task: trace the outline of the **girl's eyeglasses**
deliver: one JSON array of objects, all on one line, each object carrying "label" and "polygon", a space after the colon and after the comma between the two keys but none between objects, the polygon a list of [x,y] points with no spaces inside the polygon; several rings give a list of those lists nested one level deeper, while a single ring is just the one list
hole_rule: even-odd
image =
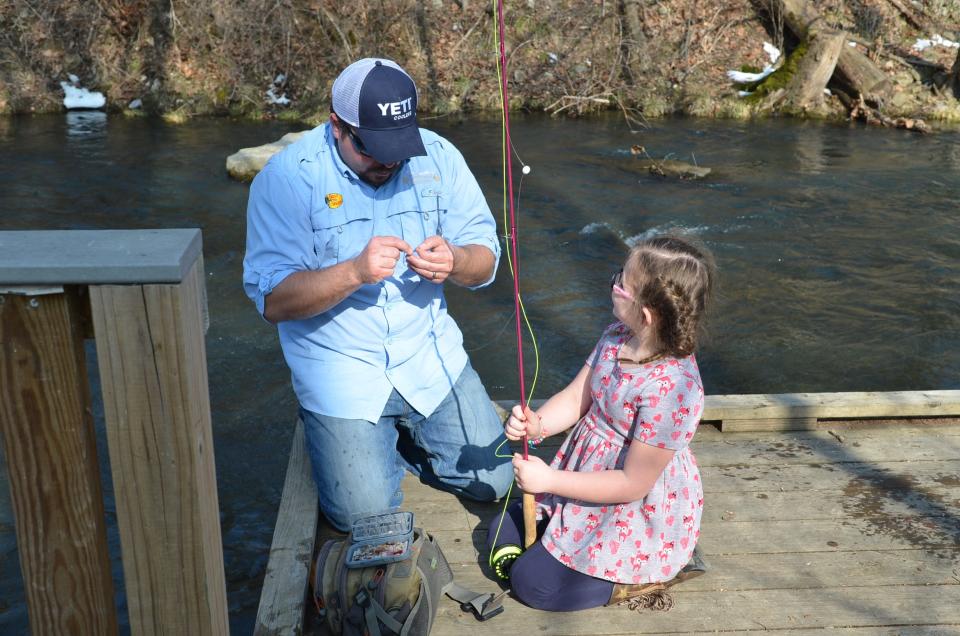
[{"label": "girl's eyeglasses", "polygon": [[617,295],[628,300],[632,300],[633,296],[622,287],[623,277],[623,268],[614,273],[610,280],[611,290]]},{"label": "girl's eyeglasses", "polygon": [[341,130],[349,137],[356,151],[362,155],[369,157],[371,156],[359,136],[348,126],[341,126]]}]

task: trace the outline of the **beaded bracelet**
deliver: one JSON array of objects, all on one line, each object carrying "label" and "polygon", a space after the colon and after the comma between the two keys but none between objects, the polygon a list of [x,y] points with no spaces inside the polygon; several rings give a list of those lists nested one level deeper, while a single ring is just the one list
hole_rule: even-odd
[{"label": "beaded bracelet", "polygon": [[540,420],[540,433],[538,437],[532,439],[528,438],[528,447],[534,448],[544,441],[547,434],[542,420]]}]

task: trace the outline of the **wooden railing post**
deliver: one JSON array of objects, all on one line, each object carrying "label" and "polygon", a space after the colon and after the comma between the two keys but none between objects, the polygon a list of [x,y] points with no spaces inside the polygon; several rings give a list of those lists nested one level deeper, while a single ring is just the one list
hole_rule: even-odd
[{"label": "wooden railing post", "polygon": [[0,423],[4,439],[19,551],[31,627],[33,634],[116,634],[118,629],[105,526],[104,513],[79,310],[75,295],[48,288],[9,288],[0,290]]},{"label": "wooden railing post", "polygon": [[[213,446],[205,346],[206,295],[199,230],[113,231],[0,232],[0,284],[15,280],[28,284],[70,283],[87,286],[97,349],[131,630],[132,634],[228,635],[229,627]],[[60,405],[63,386],[86,385],[84,364],[76,352],[78,322],[71,316],[41,320],[34,326],[24,316],[35,307],[17,305],[16,311],[3,311],[2,389],[4,434],[14,443],[8,445],[15,502],[20,499],[25,512],[17,508],[18,531],[39,534],[38,560],[54,558],[46,516],[64,515],[66,541],[77,541],[88,528],[75,533],[72,515],[85,508],[95,509],[82,522],[102,528],[103,514],[99,490],[78,502],[72,491],[81,478],[97,483],[88,473],[97,461],[73,465],[73,455],[92,454],[92,434],[74,451],[47,459],[44,453],[71,438],[58,433],[43,437],[34,431],[36,417]],[[30,615],[35,633],[110,634],[116,631],[115,617],[105,621],[103,629],[45,617],[48,612],[75,610],[78,595],[99,595],[113,601],[109,587],[109,564],[104,541],[102,551],[94,545],[56,569],[69,588],[44,590],[46,596],[31,601]],[[107,571],[107,584],[68,579],[61,572],[84,560],[95,561]],[[66,492],[55,498],[33,481],[48,471]],[[61,358],[71,360],[69,370],[42,367],[44,346],[53,333],[55,346],[46,356],[65,366]],[[86,413],[79,397],[69,399],[69,413]],[[8,333],[26,332],[21,345],[7,345]],[[42,502],[33,509],[30,497]],[[45,621],[37,625],[35,613]]]},{"label": "wooden railing post", "polygon": [[166,285],[107,285],[90,287],[91,306],[103,389],[105,415],[116,499],[131,627],[139,634],[228,634],[223,558],[211,426],[203,320],[203,264],[198,257],[182,283]]}]

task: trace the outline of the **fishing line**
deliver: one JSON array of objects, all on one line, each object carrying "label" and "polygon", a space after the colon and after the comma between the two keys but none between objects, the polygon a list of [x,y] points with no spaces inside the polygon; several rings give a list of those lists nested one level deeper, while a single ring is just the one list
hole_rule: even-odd
[{"label": "fishing line", "polygon": [[[517,359],[521,406],[524,410],[532,398],[539,374],[539,350],[535,335],[524,306],[519,287],[519,264],[516,217],[519,211],[523,180],[532,170],[521,158],[511,139],[509,119],[509,108],[504,40],[503,0],[493,0],[496,23],[494,30],[498,84],[501,103],[501,156],[503,180],[503,218],[505,233],[504,237],[508,264],[514,284],[515,322],[517,349]],[[495,549],[512,492],[513,486],[512,482],[504,498],[504,503],[488,557],[488,563],[498,577],[506,580],[509,576],[509,568],[522,552],[522,548],[513,545],[501,546]],[[521,317],[526,326],[534,352],[534,373],[528,396],[525,386]],[[516,155],[517,159],[522,165],[516,200],[513,192],[512,155]],[[521,441],[524,459],[528,459],[528,439],[525,433]],[[497,458],[511,457],[512,453],[502,455],[501,451],[507,439],[494,450]]]}]

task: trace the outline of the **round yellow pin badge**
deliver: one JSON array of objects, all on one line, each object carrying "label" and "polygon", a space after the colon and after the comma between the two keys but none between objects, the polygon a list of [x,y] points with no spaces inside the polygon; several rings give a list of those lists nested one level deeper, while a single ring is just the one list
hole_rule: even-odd
[{"label": "round yellow pin badge", "polygon": [[342,205],[343,201],[343,196],[338,193],[330,193],[325,196],[325,201],[329,208],[334,209],[338,208]]}]

